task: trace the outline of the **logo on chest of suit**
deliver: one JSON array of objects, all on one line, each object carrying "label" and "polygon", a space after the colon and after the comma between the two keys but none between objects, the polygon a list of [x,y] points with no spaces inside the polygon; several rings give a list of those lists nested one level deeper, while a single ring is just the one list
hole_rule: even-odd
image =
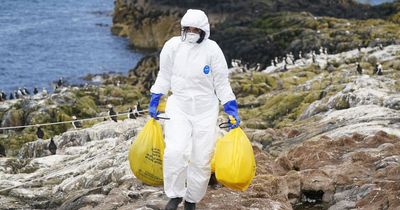
[{"label": "logo on chest of suit", "polygon": [[204,74],[209,74],[210,72],[210,67],[207,65],[205,65],[203,69]]}]

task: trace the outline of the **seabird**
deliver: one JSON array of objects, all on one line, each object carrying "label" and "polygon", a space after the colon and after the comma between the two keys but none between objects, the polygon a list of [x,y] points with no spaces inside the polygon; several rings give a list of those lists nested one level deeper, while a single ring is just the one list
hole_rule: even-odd
[{"label": "seabird", "polygon": [[34,87],[33,93],[34,95],[38,94],[39,91],[38,91],[37,87]]},{"label": "seabird", "polygon": [[1,143],[0,145],[0,157],[6,157],[6,152],[4,147]]},{"label": "seabird", "polygon": [[37,130],[36,134],[37,134],[38,139],[43,139],[44,135],[44,133],[41,128],[42,127],[38,127]]},{"label": "seabird", "polygon": [[255,70],[256,72],[260,71],[261,67],[261,64],[259,63],[257,63]]},{"label": "seabird", "polygon": [[43,95],[47,95],[48,92],[47,91],[45,87],[43,87],[42,92]]},{"label": "seabird", "polygon": [[63,85],[63,79],[61,76],[60,79],[58,81],[57,85],[58,87],[62,87]]},{"label": "seabird", "polygon": [[55,143],[54,142],[53,138],[52,137],[48,146],[48,148],[52,155],[55,155],[56,153],[57,147]]},{"label": "seabird", "polygon": [[15,98],[18,99],[20,98],[20,96],[17,91],[14,91]]},{"label": "seabird", "polygon": [[21,88],[18,88],[18,93],[23,96],[27,95],[26,94]]},{"label": "seabird", "polygon": [[7,96],[2,90],[1,92],[1,96],[3,100],[7,100]]},{"label": "seabird", "polygon": [[129,106],[128,114],[128,118],[131,119],[136,119],[136,117],[134,113],[132,108],[130,107]]},{"label": "seabird", "polygon": [[14,99],[14,94],[11,92],[9,96],[9,99],[12,100]]},{"label": "seabird", "polygon": [[110,104],[108,105],[109,109],[108,113],[110,117],[113,121],[117,122],[117,116],[114,116],[117,114],[114,110],[112,105]]},{"label": "seabird", "polygon": [[4,99],[3,98],[3,92],[4,91],[0,90],[0,101],[6,100]]},{"label": "seabird", "polygon": [[30,93],[26,87],[24,87],[23,90],[27,95],[30,95]]},{"label": "seabird", "polygon": [[74,128],[74,129],[81,128],[82,128],[82,126],[81,122],[77,120],[76,116],[72,116],[73,121],[72,124]]},{"label": "seabird", "polygon": [[141,107],[140,103],[138,100],[135,110],[135,116],[137,117],[141,114],[139,113],[143,111],[143,109]]}]

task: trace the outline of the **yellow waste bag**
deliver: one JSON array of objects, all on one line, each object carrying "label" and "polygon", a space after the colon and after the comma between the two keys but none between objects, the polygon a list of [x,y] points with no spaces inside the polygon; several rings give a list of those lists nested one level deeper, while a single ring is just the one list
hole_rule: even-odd
[{"label": "yellow waste bag", "polygon": [[157,186],[163,184],[163,166],[164,142],[161,125],[155,119],[151,118],[140,132],[135,140],[131,146],[128,154],[128,158],[131,170],[138,179],[149,185]]},{"label": "yellow waste bag", "polygon": [[249,140],[246,135],[240,127],[233,129],[229,132],[221,139],[217,141],[213,160],[214,164],[216,178],[220,183],[229,188],[236,190],[244,191],[247,189],[255,175],[256,165],[253,151],[252,146]]}]

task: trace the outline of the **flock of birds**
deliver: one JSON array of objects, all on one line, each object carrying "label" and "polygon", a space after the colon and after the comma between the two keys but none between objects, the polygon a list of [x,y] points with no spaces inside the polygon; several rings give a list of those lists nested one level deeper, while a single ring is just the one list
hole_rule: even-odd
[{"label": "flock of birds", "polygon": [[[2,90],[0,88],[0,101],[12,100],[16,99],[20,99],[25,98],[31,95],[31,92],[25,87],[21,88],[21,87],[16,90],[12,91],[8,94],[7,94]],[[63,78],[60,78],[55,85],[55,90],[56,90],[61,87],[64,86],[64,82]],[[38,88],[36,87],[34,87],[33,91],[33,95],[37,95],[39,92]],[[45,95],[49,92],[47,90],[44,86],[42,89],[42,94]]]}]

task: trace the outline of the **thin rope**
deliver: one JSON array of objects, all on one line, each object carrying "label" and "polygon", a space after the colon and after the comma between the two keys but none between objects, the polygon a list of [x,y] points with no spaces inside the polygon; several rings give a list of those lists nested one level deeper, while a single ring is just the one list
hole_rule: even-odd
[{"label": "thin rope", "polygon": [[[4,189],[0,189],[0,192],[4,192],[10,190],[23,186],[34,183],[34,181],[41,181],[45,179],[49,178],[53,175],[59,172],[59,171],[69,169],[73,167],[77,167],[75,165],[71,165],[71,166],[64,167],[60,170],[55,171],[51,171],[51,172],[47,174],[42,177],[38,177],[26,182],[10,187]],[[72,121],[68,121],[58,122],[59,124],[63,123],[67,123],[79,121],[86,121],[99,118],[105,118],[103,117],[95,117],[93,118],[89,118]],[[112,148],[106,151],[108,151],[114,149],[123,144],[127,142],[123,141],[122,142],[118,144]],[[125,112],[127,113],[123,113],[114,115],[110,115],[110,116],[114,116],[125,115],[130,112]],[[103,153],[99,154],[98,154],[91,158],[96,158],[99,156],[103,155]],[[138,111],[136,112],[143,113],[149,111],[147,110],[141,110],[143,111]],[[42,125],[51,125],[56,123],[47,123],[45,124],[39,124]],[[28,125],[31,126],[38,126],[36,125]],[[14,126],[17,127],[23,127],[21,126]],[[15,128],[13,127],[6,127],[9,128]],[[4,129],[6,128],[2,128],[0,129]]]},{"label": "thin rope", "polygon": [[[30,184],[34,183],[34,181],[38,181],[39,182],[49,178],[59,172],[63,170],[68,170],[74,167],[76,167],[76,165],[69,165],[71,166],[63,167],[59,170],[51,170],[50,173],[48,173],[41,177],[36,177],[26,182],[9,187],[4,189],[0,189],[0,193],[3,192],[24,186]],[[117,148],[118,147],[123,144],[127,142],[125,141],[123,141],[110,149],[106,149],[106,152],[110,151]],[[90,159],[94,159],[100,157],[98,156],[103,156],[103,160],[105,158],[103,153],[100,153],[92,157],[90,157]],[[141,112],[143,112],[142,110]]]},{"label": "thin rope", "polygon": [[[124,112],[118,114],[105,116],[95,117],[82,119],[63,121],[51,123],[46,123],[30,125],[18,126],[4,127],[0,127],[0,130],[6,130],[22,128],[34,127],[45,126],[62,124],[66,124],[75,122],[79,121],[81,122],[85,121],[89,121],[97,119],[104,119],[105,117],[109,117],[120,116],[125,115],[129,113],[133,113],[134,114],[136,112]],[[136,111],[139,113],[143,113],[149,111],[147,110],[144,110],[140,111]]]}]

